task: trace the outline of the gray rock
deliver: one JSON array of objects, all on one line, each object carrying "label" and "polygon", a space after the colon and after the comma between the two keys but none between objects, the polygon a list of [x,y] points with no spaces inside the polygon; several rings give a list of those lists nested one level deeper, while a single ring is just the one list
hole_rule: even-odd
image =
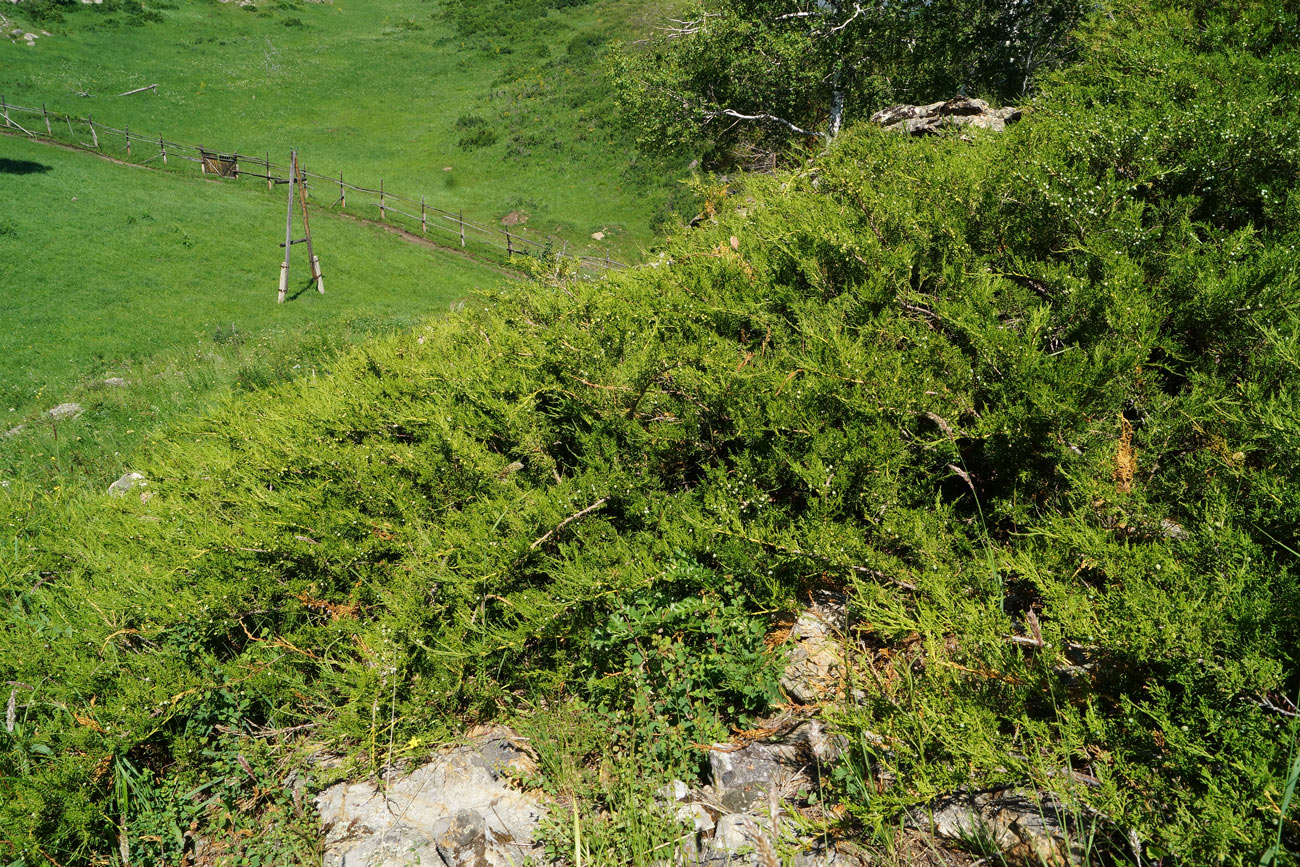
[{"label": "gray rock", "polygon": [[700,803],[691,803],[679,807],[675,813],[675,818],[684,824],[690,826],[695,833],[705,833],[713,831],[716,823],[710,811]]},{"label": "gray rock", "polygon": [[[729,814],[718,819],[714,835],[702,842],[695,860],[683,863],[713,867],[774,867],[788,863],[796,867],[865,867],[869,862],[849,847],[826,838],[801,839],[796,829],[796,824],[787,817],[778,816],[775,822],[770,816],[747,814]],[[789,860],[780,857],[795,849],[794,857]]]},{"label": "gray rock", "polygon": [[1084,864],[1085,852],[1071,833],[1071,811],[1048,793],[1033,794],[1013,787],[994,790],[957,793],[939,798],[926,807],[912,813],[909,825],[945,840],[971,842],[997,849],[1008,863],[1043,867],[1073,867]]},{"label": "gray rock", "polygon": [[116,497],[123,497],[131,491],[137,488],[145,488],[148,484],[148,479],[142,474],[138,472],[128,472],[110,485],[108,489],[108,495]]},{"label": "gray rock", "polygon": [[470,744],[452,749],[403,777],[394,773],[379,782],[340,783],[321,792],[315,800],[325,832],[324,867],[395,867],[418,864],[451,867],[506,867],[543,854],[532,837],[547,811],[539,796],[510,787],[507,777],[508,770],[533,770],[532,760],[519,737],[505,728],[491,728],[475,736]]},{"label": "gray rock", "polygon": [[5,437],[8,438],[16,436],[23,432],[26,428],[25,424],[20,424],[10,429],[5,433]]},{"label": "gray rock", "polygon": [[69,402],[58,405],[47,412],[54,420],[58,421],[76,418],[81,415],[84,411],[82,406],[74,402]]},{"label": "gray rock", "polygon": [[718,820],[711,842],[711,848],[720,852],[734,855],[748,849],[752,849],[765,843],[770,845],[769,832],[765,831],[757,818],[745,813],[736,813],[723,816]]},{"label": "gray rock", "polygon": [[782,799],[815,786],[826,765],[833,761],[843,749],[843,738],[828,735],[821,720],[814,719],[803,722],[781,739],[773,742],[756,742],[740,748],[727,744],[714,745],[709,754],[713,796],[716,804],[728,812],[741,812],[769,804],[772,798]]},{"label": "gray rock", "polygon": [[826,696],[835,694],[844,678],[845,671],[839,638],[847,628],[847,610],[845,598],[837,594],[822,591],[816,595],[811,606],[800,615],[791,631],[788,641],[792,644],[780,682],[781,687],[793,700],[801,704],[815,704]]},{"label": "gray rock", "polygon": [[1171,519],[1165,518],[1160,521],[1160,534],[1163,538],[1175,541],[1182,541],[1187,539],[1189,535],[1183,526]]},{"label": "gray rock", "polygon": [[685,800],[691,792],[686,783],[680,780],[673,780],[669,783],[656,791],[655,795],[658,800],[666,802],[680,802]]},{"label": "gray rock", "polygon": [[1009,124],[1018,121],[1022,115],[1021,109],[1013,107],[993,109],[983,100],[967,97],[956,97],[949,100],[923,105],[899,105],[891,106],[875,113],[869,120],[887,129],[904,132],[910,135],[928,135],[937,133],[944,128],[973,127],[1001,131]]},{"label": "gray rock", "polygon": [[110,377],[103,380],[103,384],[108,387],[119,388],[126,387],[130,384],[129,381],[121,377]]}]

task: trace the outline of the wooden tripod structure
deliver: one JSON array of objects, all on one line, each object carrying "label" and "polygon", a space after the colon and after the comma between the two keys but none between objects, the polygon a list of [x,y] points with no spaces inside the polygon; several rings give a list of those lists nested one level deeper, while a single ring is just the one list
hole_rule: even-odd
[{"label": "wooden tripod structure", "polygon": [[[321,272],[318,258],[314,253],[311,240],[304,175],[295,149],[291,154],[290,178],[286,180],[277,179],[275,183],[285,183],[289,185],[286,225],[284,248],[285,254],[280,273],[278,303],[285,303],[288,286],[291,247],[296,244],[306,243],[310,265],[311,277],[316,283],[319,292],[324,295],[323,276]],[[304,238],[292,239],[292,226],[294,206],[294,188],[296,184],[304,228]]]}]

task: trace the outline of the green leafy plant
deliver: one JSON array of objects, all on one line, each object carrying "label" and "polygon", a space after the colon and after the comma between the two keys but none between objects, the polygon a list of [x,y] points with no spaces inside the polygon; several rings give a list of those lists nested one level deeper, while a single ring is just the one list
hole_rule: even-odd
[{"label": "green leafy plant", "polygon": [[670,774],[676,769],[695,772],[704,758],[700,746],[727,738],[729,724],[745,728],[777,695],[777,658],[764,643],[768,623],[748,610],[742,585],[722,581],[695,562],[679,558],[666,568],[661,578],[643,591],[616,597],[606,620],[594,629],[589,641],[587,692],[596,708],[618,720],[619,742],[632,746],[637,756]]}]

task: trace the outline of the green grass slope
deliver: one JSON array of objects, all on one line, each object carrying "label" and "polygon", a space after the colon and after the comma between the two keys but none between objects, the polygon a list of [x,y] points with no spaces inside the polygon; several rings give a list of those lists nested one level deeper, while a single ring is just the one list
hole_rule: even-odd
[{"label": "green grass slope", "polygon": [[[136,441],[164,421],[193,411],[225,389],[254,389],[328,361],[334,351],[360,337],[413,324],[484,287],[502,284],[503,274],[457,254],[415,246],[378,228],[318,212],[312,215],[314,246],[323,263],[327,295],[310,288],[304,245],[295,247],[291,301],[276,304],[284,227],[284,200],[250,188],[121,166],[87,155],[4,135],[0,141],[0,321],[0,429],[28,425],[20,434],[0,438],[0,477],[71,478],[87,468],[97,482],[120,472]],[[68,400],[84,404],[88,413],[55,429],[44,411]],[[130,380],[127,389],[103,386],[108,376]]]},{"label": "green grass slope", "polygon": [[[1047,86],[1033,113],[1009,131],[915,141],[858,128],[803,171],[745,182],[742,198],[714,191],[715,220],[672,242],[663,262],[594,283],[544,284],[357,350],[325,378],[286,383],[174,430],[142,462],[154,497],[77,502],[60,525],[28,529],[23,495],[0,500],[0,580],[8,606],[0,636],[0,679],[13,683],[14,728],[0,736],[0,818],[10,858],[77,864],[108,858],[122,828],[138,859],[180,861],[190,829],[258,842],[311,829],[280,780],[291,747],[330,744],[366,773],[484,717],[512,717],[533,731],[550,787],[571,797],[585,840],[618,841],[647,814],[618,793],[628,779],[697,772],[701,743],[746,723],[772,699],[763,631],[811,587],[830,583],[851,593],[855,680],[831,712],[853,749],[821,793],[836,831],[885,850],[908,810],[952,789],[1026,782],[1055,792],[1074,808],[1092,863],[1257,864],[1300,850],[1295,799],[1286,794],[1300,727],[1285,708],[1300,689],[1300,413],[1300,281],[1293,249],[1300,240],[1300,142],[1295,21],[1284,2],[1240,4],[1119,3],[1085,29],[1082,60]],[[614,845],[604,862],[647,864],[661,856]],[[556,852],[575,851],[563,827],[550,828]]]},{"label": "green grass slope", "polygon": [[[310,169],[345,173],[353,183],[397,191],[488,224],[515,210],[530,217],[520,232],[559,235],[584,252],[632,256],[651,240],[650,219],[671,190],[671,179],[657,167],[644,167],[610,127],[612,101],[599,66],[604,43],[627,35],[664,5],[607,0],[591,3],[504,3],[453,4],[408,0],[323,3],[269,2],[249,6],[205,0],[178,4],[148,3],[153,15],[132,17],[111,0],[95,8],[69,8],[61,20],[32,19],[32,9],[55,5],[28,3],[5,12],[29,29],[44,27],[54,33],[29,48],[21,41],[0,40],[0,92],[12,103],[49,107],[186,144],[231,149],[285,163],[289,147],[300,148]],[[157,83],[158,91],[117,98],[129,89]],[[598,244],[589,235],[602,229],[609,237]]]}]

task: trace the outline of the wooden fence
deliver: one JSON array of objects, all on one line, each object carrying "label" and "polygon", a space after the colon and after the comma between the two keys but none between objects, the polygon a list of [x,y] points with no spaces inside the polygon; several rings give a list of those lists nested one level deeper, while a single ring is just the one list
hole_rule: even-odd
[{"label": "wooden fence", "polygon": [[[195,163],[203,174],[224,178],[264,181],[269,189],[289,181],[290,166],[272,161],[270,153],[260,156],[173,142],[162,136],[147,136],[131,132],[126,125],[119,129],[94,121],[91,114],[81,117],[48,111],[45,106],[34,108],[9,104],[0,95],[0,120],[8,130],[16,130],[33,138],[53,140],[129,160],[135,164],[168,166],[171,159]],[[307,192],[317,204],[355,213],[360,205],[362,216],[376,215],[380,221],[425,237],[433,236],[449,246],[488,248],[505,253],[508,259],[518,255],[547,255],[569,260],[580,267],[595,270],[628,267],[614,258],[571,255],[550,236],[545,243],[465,218],[462,211],[455,212],[429,204],[425,196],[411,197],[387,190],[381,178],[376,189],[345,182],[343,172],[328,175],[305,171]]]}]

